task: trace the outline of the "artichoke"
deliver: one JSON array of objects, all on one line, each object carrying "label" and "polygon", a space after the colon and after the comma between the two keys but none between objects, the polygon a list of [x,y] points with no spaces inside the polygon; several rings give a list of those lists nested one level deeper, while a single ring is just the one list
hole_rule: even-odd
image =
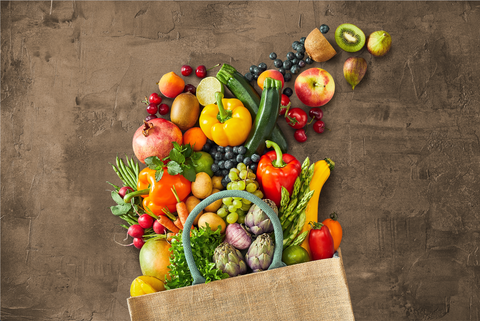
[{"label": "artichoke", "polygon": [[245,258],[249,267],[255,272],[266,270],[270,265],[272,261],[274,252],[274,243],[269,234],[265,233],[255,239],[250,246],[246,255]]},{"label": "artichoke", "polygon": [[[253,204],[245,216],[245,225],[248,231],[256,236],[265,233],[271,233],[273,230],[273,225],[271,221],[268,217],[266,213],[261,210],[256,204]],[[272,200],[266,199],[262,200],[269,205],[274,211],[278,216],[278,208]]]},{"label": "artichoke", "polygon": [[225,273],[229,274],[230,278],[247,272],[247,267],[241,252],[234,247],[230,243],[223,242],[215,249],[213,258],[217,269],[221,270]]}]

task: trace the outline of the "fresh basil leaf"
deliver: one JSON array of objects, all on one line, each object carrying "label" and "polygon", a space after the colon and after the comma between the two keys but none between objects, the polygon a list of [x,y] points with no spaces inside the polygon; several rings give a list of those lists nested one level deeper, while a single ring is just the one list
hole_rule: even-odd
[{"label": "fresh basil leaf", "polygon": [[174,141],[173,143],[172,141],[174,148],[175,149],[181,152],[182,151],[182,147],[176,142]]},{"label": "fresh basil leaf", "polygon": [[117,216],[126,214],[130,211],[131,207],[131,205],[126,203],[123,203],[123,205],[119,205],[113,206],[110,207],[112,214]]},{"label": "fresh basil leaf", "polygon": [[119,205],[124,205],[126,204],[123,199],[118,193],[117,191],[112,191],[111,194],[113,200]]},{"label": "fresh basil leaf", "polygon": [[183,171],[182,175],[188,180],[191,182],[195,182],[196,178],[196,173],[193,167],[189,166],[190,165],[187,165],[183,166]]},{"label": "fresh basil leaf", "polygon": [[168,172],[171,176],[176,175],[182,173],[183,169],[182,168],[178,163],[174,161],[171,161],[167,164]]},{"label": "fresh basil leaf", "polygon": [[175,162],[179,164],[181,164],[185,162],[185,158],[183,154],[176,149],[172,149],[169,154],[169,156],[170,160]]},{"label": "fresh basil leaf", "polygon": [[190,144],[186,144],[188,145],[185,145],[185,149],[184,154],[185,158],[189,158],[192,154],[193,150],[192,146]]},{"label": "fresh basil leaf", "polygon": [[164,163],[156,156],[151,156],[146,158],[145,159],[145,164],[147,164],[149,168],[155,170],[164,166]]},{"label": "fresh basil leaf", "polygon": [[155,178],[157,182],[160,181],[163,176],[164,171],[163,166],[161,169],[157,170],[155,174]]}]

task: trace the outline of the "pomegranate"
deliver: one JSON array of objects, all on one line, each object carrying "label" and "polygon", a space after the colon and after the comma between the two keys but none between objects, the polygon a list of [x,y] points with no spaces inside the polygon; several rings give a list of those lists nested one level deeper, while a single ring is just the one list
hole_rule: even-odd
[{"label": "pomegranate", "polygon": [[140,126],[135,133],[133,137],[133,148],[135,155],[139,161],[145,164],[145,158],[152,156],[156,156],[161,159],[166,158],[169,154],[171,149],[173,149],[173,142],[176,142],[181,145],[183,140],[182,132],[175,124],[162,118],[156,118],[149,121],[144,121],[144,125]]}]

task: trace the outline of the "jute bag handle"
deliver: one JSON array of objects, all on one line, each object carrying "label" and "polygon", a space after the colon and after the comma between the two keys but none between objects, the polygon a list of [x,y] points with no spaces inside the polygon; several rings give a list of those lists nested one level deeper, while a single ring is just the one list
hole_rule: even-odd
[{"label": "jute bag handle", "polygon": [[[199,203],[192,211],[189,215],[184,225],[184,231],[188,231],[190,230],[197,215],[208,205],[217,200],[228,197],[239,197],[247,199],[258,206],[263,211],[264,211],[273,224],[275,239],[275,248],[272,262],[268,269],[269,270],[286,266],[286,264],[281,260],[283,248],[283,232],[280,221],[274,210],[258,197],[245,191],[231,190],[224,190],[211,195]],[[205,283],[205,279],[199,271],[195,263],[192,252],[190,240],[190,233],[183,233],[182,239],[186,261],[193,278],[193,285]]]}]

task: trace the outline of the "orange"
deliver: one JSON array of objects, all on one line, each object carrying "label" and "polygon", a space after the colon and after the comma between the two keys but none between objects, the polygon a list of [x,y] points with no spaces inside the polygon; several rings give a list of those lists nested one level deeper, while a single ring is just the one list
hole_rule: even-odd
[{"label": "orange", "polygon": [[183,145],[190,144],[195,151],[200,151],[206,143],[207,142],[207,138],[205,134],[203,132],[200,127],[192,127],[185,132],[183,138]]}]

